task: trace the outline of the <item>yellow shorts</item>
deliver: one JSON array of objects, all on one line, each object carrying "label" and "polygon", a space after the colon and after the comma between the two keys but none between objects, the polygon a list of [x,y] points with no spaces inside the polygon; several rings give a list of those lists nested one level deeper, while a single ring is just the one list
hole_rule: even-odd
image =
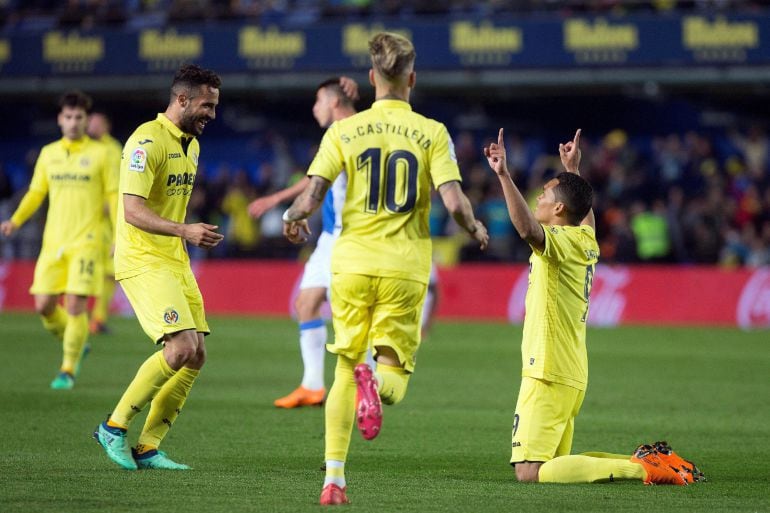
[{"label": "yellow shorts", "polygon": [[578,413],[582,404],[585,392],[569,386],[522,376],[521,384],[512,427],[512,464],[526,461],[533,462],[545,462],[559,456],[568,455],[571,450],[574,428],[574,420]]},{"label": "yellow shorts", "polygon": [[166,335],[189,329],[193,329],[200,333],[209,334],[210,330],[205,318],[203,299],[192,271],[188,270],[183,272],[162,269],[150,271],[124,279],[119,282],[135,312],[144,332],[156,343],[161,343]]},{"label": "yellow shorts", "polygon": [[416,353],[420,343],[420,319],[427,288],[426,284],[411,280],[351,274],[334,273],[331,282],[331,306],[335,336],[334,343],[327,345],[328,351],[354,359],[366,351],[368,347],[386,346],[393,349],[408,372],[413,372],[416,359]]},{"label": "yellow shorts", "polygon": [[30,294],[43,294],[52,295],[65,293],[86,296],[95,296],[101,294],[103,287],[103,262],[101,256],[101,246],[95,244],[80,246],[57,252],[45,250],[41,251],[35,267],[33,283],[30,289]]}]

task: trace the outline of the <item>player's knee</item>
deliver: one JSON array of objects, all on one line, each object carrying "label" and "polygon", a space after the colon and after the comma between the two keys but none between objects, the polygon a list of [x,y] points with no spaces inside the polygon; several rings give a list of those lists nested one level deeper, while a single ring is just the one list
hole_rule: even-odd
[{"label": "player's knee", "polygon": [[172,335],[166,342],[164,353],[171,369],[177,370],[183,366],[198,368],[196,364],[200,361],[200,366],[206,359],[205,348],[200,344],[196,332],[188,330]]},{"label": "player's knee", "polygon": [[295,302],[295,307],[299,321],[303,322],[315,319],[320,316],[320,302],[313,295],[300,293]]},{"label": "player's knee", "polygon": [[518,482],[539,482],[538,476],[540,464],[524,463],[520,463],[515,465],[515,474]]}]

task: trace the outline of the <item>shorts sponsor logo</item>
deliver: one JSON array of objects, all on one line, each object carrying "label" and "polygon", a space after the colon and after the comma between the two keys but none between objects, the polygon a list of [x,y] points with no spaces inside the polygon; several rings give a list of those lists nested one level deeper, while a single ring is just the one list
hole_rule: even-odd
[{"label": "shorts sponsor logo", "polygon": [[136,148],[132,153],[130,159],[128,169],[133,171],[140,172],[144,172],[146,164],[147,158],[147,154],[145,150],[141,148]]},{"label": "shorts sponsor logo", "polygon": [[171,308],[167,308],[164,313],[163,319],[166,324],[176,324],[179,320],[179,314],[175,309]]},{"label": "shorts sponsor logo", "polygon": [[738,302],[736,314],[738,324],[741,328],[746,329],[758,327],[767,327],[770,323],[770,270],[761,269],[754,272],[744,287],[742,291]]}]

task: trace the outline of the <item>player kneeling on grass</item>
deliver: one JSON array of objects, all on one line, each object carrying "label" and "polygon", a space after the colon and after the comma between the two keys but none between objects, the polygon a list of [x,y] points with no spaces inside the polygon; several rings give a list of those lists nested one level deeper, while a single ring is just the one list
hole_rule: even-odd
[{"label": "player kneeling on grass", "polygon": [[693,464],[677,456],[665,441],[639,446],[632,456],[594,452],[570,456],[575,419],[581,407],[587,382],[586,324],[592,281],[599,254],[592,208],[593,189],[579,174],[580,154],[578,129],[573,140],[559,146],[561,160],[566,170],[545,184],[533,213],[512,180],[507,167],[502,127],[496,141],[483,149],[489,164],[500,180],[511,220],[519,235],[532,247],[522,344],[522,380],[514,417],[512,435],[512,462],[518,481],[533,482],[578,483],[601,482],[625,479],[640,479],[646,484],[669,484],[684,485],[704,478]]}]

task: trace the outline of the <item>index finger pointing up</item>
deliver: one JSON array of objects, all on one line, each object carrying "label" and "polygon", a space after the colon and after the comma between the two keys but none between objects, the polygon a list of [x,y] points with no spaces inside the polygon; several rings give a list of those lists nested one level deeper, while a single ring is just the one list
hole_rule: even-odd
[{"label": "index finger pointing up", "polygon": [[502,147],[504,146],[504,139],[503,141],[504,129],[502,128],[500,128],[498,136],[498,145]]}]

